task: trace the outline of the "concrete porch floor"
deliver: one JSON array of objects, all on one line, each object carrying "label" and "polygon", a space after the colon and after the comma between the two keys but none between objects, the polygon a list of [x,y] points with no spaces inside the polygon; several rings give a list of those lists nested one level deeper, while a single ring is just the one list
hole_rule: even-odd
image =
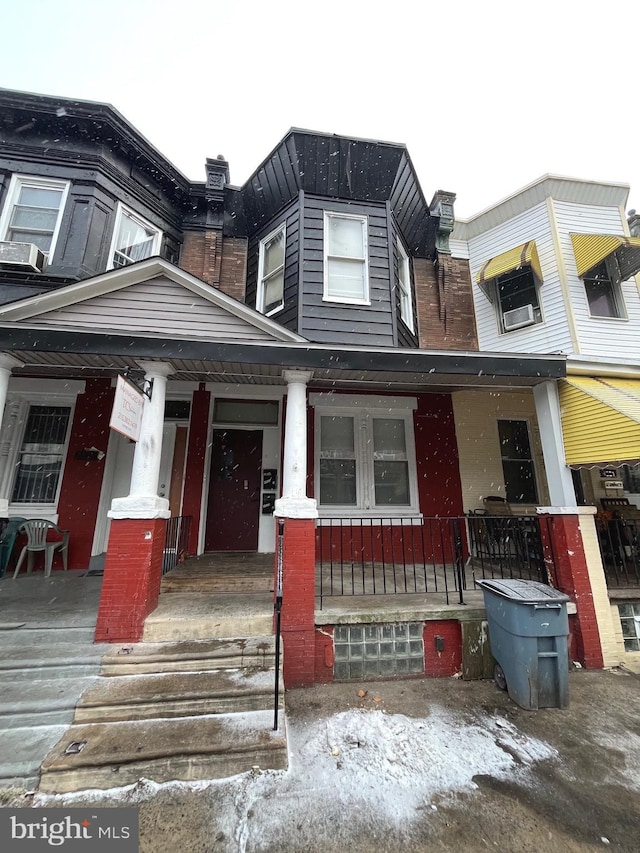
[{"label": "concrete porch floor", "polygon": [[[206,554],[185,561],[165,575],[158,607],[146,618],[143,641],[153,642],[186,639],[226,638],[270,634],[273,630],[273,590],[274,554]],[[459,604],[457,592],[450,590],[448,604],[444,592],[374,595],[324,595],[320,607],[320,597],[316,595],[315,624],[320,625],[419,621],[450,619],[465,621],[484,618],[483,593],[473,587],[473,579],[469,573],[463,604]],[[319,572],[317,568],[316,590],[319,594]],[[283,608],[288,605],[285,598]]]}]

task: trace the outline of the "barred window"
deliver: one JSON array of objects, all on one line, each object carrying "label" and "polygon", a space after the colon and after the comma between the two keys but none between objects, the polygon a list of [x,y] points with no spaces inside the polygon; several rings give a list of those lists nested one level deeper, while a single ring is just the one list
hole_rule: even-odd
[{"label": "barred window", "polygon": [[65,406],[31,406],[27,420],[16,467],[16,475],[12,493],[12,503],[40,504],[54,504],[56,500],[62,467],[71,409]]}]

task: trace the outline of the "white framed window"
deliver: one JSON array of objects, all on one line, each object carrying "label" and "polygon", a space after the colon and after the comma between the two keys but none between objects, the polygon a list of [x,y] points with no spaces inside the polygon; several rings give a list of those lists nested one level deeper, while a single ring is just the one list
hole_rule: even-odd
[{"label": "white framed window", "polygon": [[346,405],[347,400],[324,400],[321,395],[311,395],[310,402],[316,410],[315,443],[315,495],[322,516],[378,515],[386,517],[418,515],[418,501],[413,418],[414,399],[391,398],[389,407],[378,407],[382,401],[376,398],[376,408],[366,408],[372,401],[360,397],[354,405]]},{"label": "white framed window", "polygon": [[624,304],[621,288],[621,276],[615,256],[610,256],[582,275],[590,316],[596,318],[619,319],[626,319]]},{"label": "white framed window", "polygon": [[400,314],[401,318],[410,331],[414,332],[413,302],[412,297],[411,280],[409,258],[402,245],[400,240],[397,238],[398,272],[398,281]]},{"label": "white framed window", "polygon": [[22,175],[13,175],[0,221],[0,240],[14,242],[35,244],[45,255],[50,262],[54,253],[70,182]]},{"label": "white framed window", "polygon": [[531,325],[542,323],[543,319],[541,310],[536,277],[530,267],[526,267],[508,273],[495,279],[496,299],[499,326],[501,333],[507,333]]},{"label": "white framed window", "polygon": [[631,601],[626,603],[618,605],[625,651],[627,652],[631,651],[640,652],[640,601]]},{"label": "white framed window", "polygon": [[57,503],[71,417],[71,407],[58,405],[30,405],[20,447],[18,451],[10,500],[11,505],[26,505],[53,506]]},{"label": "white framed window", "polygon": [[120,203],[118,203],[115,224],[109,258],[108,269],[119,268],[140,261],[158,254],[160,250],[162,232]]},{"label": "white framed window", "polygon": [[282,309],[284,305],[284,276],[286,241],[286,226],[284,223],[260,241],[256,306],[258,311],[268,316],[272,315]]},{"label": "white framed window", "polygon": [[367,231],[368,221],[366,216],[325,212],[324,217],[324,285],[323,299],[327,301],[357,304],[370,304],[367,255]]}]

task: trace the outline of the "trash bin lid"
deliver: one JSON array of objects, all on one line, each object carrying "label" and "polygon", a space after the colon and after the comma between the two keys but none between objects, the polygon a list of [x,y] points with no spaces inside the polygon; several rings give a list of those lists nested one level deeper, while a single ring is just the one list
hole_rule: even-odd
[{"label": "trash bin lid", "polygon": [[541,604],[566,602],[570,600],[569,596],[543,583],[518,579],[483,579],[475,581],[477,585],[498,595],[523,604]]}]

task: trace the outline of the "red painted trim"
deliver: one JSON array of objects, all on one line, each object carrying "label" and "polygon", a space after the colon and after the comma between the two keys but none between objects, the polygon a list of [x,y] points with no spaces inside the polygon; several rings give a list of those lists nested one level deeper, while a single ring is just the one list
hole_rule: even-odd
[{"label": "red painted trim", "polygon": [[[69,548],[69,568],[87,568],[90,559],[97,517],[108,443],[110,435],[109,423],[113,402],[114,390],[109,379],[86,379],[85,392],[77,397],[71,433],[58,506],[59,527],[70,531]],[[94,446],[105,454],[104,459],[76,459],[76,455]]]}]

